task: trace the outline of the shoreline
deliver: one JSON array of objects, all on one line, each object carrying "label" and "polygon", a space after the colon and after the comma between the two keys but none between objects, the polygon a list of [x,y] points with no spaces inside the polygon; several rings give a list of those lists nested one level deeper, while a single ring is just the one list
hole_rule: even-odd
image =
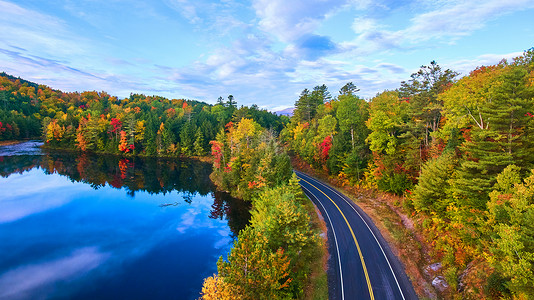
[{"label": "shoreline", "polygon": [[25,142],[30,141],[33,139],[29,139],[27,140],[10,140],[0,141],[0,146],[5,146],[19,144]]},{"label": "shoreline", "polygon": [[99,155],[110,155],[119,157],[130,158],[134,157],[149,158],[163,158],[168,159],[172,158],[179,159],[193,159],[201,162],[208,163],[213,163],[213,157],[209,155],[203,156],[186,156],[180,155],[176,156],[166,155],[158,155],[152,156],[154,155],[132,154],[126,154],[106,152],[90,151],[82,151],[77,149],[57,147],[51,147],[44,144],[41,147],[41,149],[48,150],[64,151],[83,154],[84,153],[89,153]]}]

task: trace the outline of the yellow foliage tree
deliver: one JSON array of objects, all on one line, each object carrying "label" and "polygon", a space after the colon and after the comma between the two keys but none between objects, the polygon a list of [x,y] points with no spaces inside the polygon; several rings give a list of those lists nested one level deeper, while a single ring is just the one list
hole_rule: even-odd
[{"label": "yellow foliage tree", "polygon": [[231,300],[236,299],[238,294],[237,291],[238,287],[229,284],[225,282],[224,278],[220,277],[215,274],[205,279],[202,288],[200,300]]}]

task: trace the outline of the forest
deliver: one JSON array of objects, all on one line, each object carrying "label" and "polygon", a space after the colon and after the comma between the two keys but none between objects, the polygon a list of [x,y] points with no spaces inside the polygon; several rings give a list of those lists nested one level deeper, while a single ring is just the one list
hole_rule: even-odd
[{"label": "forest", "polygon": [[[435,62],[423,66],[395,90],[386,90],[369,99],[359,98],[357,86],[350,81],[334,97],[325,84],[301,91],[292,118],[280,117],[254,106],[238,108],[232,96],[210,105],[201,102],[132,94],[129,98],[120,100],[102,92],[65,93],[3,74],[0,78],[0,140],[42,136],[47,146],[124,155],[171,156],[202,156],[211,153],[214,161],[211,178],[221,188],[253,203],[252,224],[242,231],[227,260],[221,259],[218,264],[218,273],[206,280],[203,291],[205,300],[214,295],[231,299],[237,292],[240,298],[253,299],[265,294],[272,298],[302,298],[306,281],[312,267],[305,264],[310,258],[296,253],[314,253],[320,245],[316,230],[308,218],[305,201],[291,172],[290,155],[302,160],[345,185],[391,193],[400,196],[399,207],[412,219],[432,250],[431,256],[442,263],[452,299],[532,299],[534,293],[534,48],[510,61],[503,60],[495,65],[479,67],[463,76],[453,70],[444,69]],[[248,256],[259,264],[257,269],[243,273],[243,263]]]},{"label": "forest", "polygon": [[395,90],[384,91],[367,100],[357,96],[358,88],[351,82],[342,87],[337,97],[332,97],[324,85],[303,91],[295,104],[296,108],[290,122],[281,133],[281,139],[292,153],[316,168],[323,170],[343,184],[392,193],[402,196],[402,208],[415,222],[433,251],[432,256],[443,264],[445,277],[450,285],[452,297],[465,299],[498,298],[530,299],[534,297],[534,63],[534,48],[510,62],[504,60],[495,65],[479,67],[463,77],[449,69],[444,70],[434,61],[421,68]]},{"label": "forest", "polygon": [[256,106],[238,108],[233,96],[229,95],[226,101],[220,96],[215,106],[194,100],[168,99],[162,97],[131,94],[129,98],[119,99],[104,92],[89,91],[80,93],[76,92],[67,93],[1,73],[0,78],[0,140],[12,140],[42,137],[47,147],[104,153],[128,155],[161,156],[206,156],[210,149],[209,142],[215,139],[216,135],[227,123],[245,118],[252,118],[262,126],[276,132],[281,131],[288,119],[274,114]]},{"label": "forest", "polygon": [[292,171],[289,155],[280,143],[272,130],[267,130],[251,119],[243,118],[238,124],[228,123],[225,130],[220,132],[211,144],[212,154],[214,158],[212,178],[216,185],[238,197],[252,202],[251,224],[240,232],[233,248],[226,259],[220,258],[217,265],[218,273],[206,279],[202,291],[202,299],[300,299],[314,295],[320,298],[327,298],[326,276],[324,272],[313,281],[312,273],[321,267],[322,256],[321,247],[323,242],[319,237],[319,231],[313,206],[307,199],[301,189],[296,176]]}]

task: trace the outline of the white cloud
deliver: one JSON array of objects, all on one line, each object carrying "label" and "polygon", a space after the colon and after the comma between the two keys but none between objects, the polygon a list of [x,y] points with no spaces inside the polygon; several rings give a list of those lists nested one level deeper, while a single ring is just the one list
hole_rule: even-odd
[{"label": "white cloud", "polygon": [[353,31],[357,34],[363,34],[363,33],[377,30],[379,28],[375,20],[369,18],[357,17],[359,18],[355,18],[352,27]]},{"label": "white cloud", "polygon": [[377,4],[378,1],[368,0],[350,0],[348,1],[349,5],[350,5],[354,7],[358,10],[365,10],[374,5],[378,5]]},{"label": "white cloud", "polygon": [[275,0],[255,0],[253,4],[256,14],[260,19],[259,24],[259,28],[265,32],[271,34],[281,41],[287,43],[291,43],[308,34],[313,33],[320,23],[333,11],[346,4],[347,0],[336,0],[332,1],[318,0],[299,0],[295,1]]},{"label": "white cloud", "polygon": [[94,75],[95,60],[98,55],[94,45],[87,40],[71,32],[63,20],[28,9],[12,3],[0,0],[0,11],[9,13],[0,13],[0,63],[2,70],[17,76],[21,76],[26,79],[36,81],[69,91],[73,91],[79,89],[82,83],[88,88],[101,89],[106,87],[106,79],[101,75]]},{"label": "white cloud", "polygon": [[499,16],[516,11],[534,7],[534,2],[527,0],[511,0],[507,1],[497,0],[492,0],[488,1],[467,1],[458,3],[450,7],[442,8],[421,14],[411,19],[412,25],[403,32],[403,36],[414,41],[425,41],[431,39],[453,39],[468,35],[484,26],[488,22]]},{"label": "white cloud", "polygon": [[295,83],[298,83],[305,87],[310,88],[319,84],[325,83],[328,87],[333,96],[337,96],[337,92],[346,82],[352,82],[361,90],[358,95],[369,98],[375,95],[377,91],[396,88],[399,84],[402,78],[406,76],[406,71],[401,67],[393,64],[385,63],[380,63],[374,66],[370,67],[363,65],[359,65],[343,60],[337,60],[321,59],[313,62],[306,61],[300,63],[296,69],[291,75]]},{"label": "white cloud", "polygon": [[194,26],[196,31],[202,32],[205,34],[211,34],[215,36],[224,36],[229,34],[232,30],[239,29],[245,29],[248,27],[247,20],[240,20],[235,17],[238,10],[242,9],[242,5],[233,1],[226,1],[216,2],[204,0],[165,0],[166,5],[178,13],[191,24]]},{"label": "white cloud", "polygon": [[172,8],[179,13],[191,23],[194,24],[199,23],[201,20],[197,13],[197,10],[195,6],[196,1],[191,2],[187,0],[169,0],[167,1],[166,1],[168,6]]},{"label": "white cloud", "polygon": [[[156,65],[141,54],[137,55],[144,61],[102,54],[103,49],[73,35],[69,30],[74,24],[1,0],[0,9],[11,13],[0,15],[0,65],[9,73],[65,90],[104,90],[124,98],[131,92],[204,100],[213,104],[218,96],[234,95],[239,104],[257,104],[261,107],[283,107],[292,104],[302,89],[325,83],[334,91],[349,80],[362,88],[361,95],[373,95],[379,87],[394,88],[409,75],[408,71],[392,62],[396,54],[449,45],[482,28],[500,16],[534,6],[531,0],[491,0],[483,2],[456,0],[419,0],[407,3],[365,0],[298,0],[294,1],[272,0],[253,0],[251,4],[230,0],[215,2],[204,0],[164,0],[166,7],[137,0],[128,0],[126,4],[157,18],[164,18],[173,29],[186,28],[199,36],[197,43],[208,51],[190,57],[197,60],[179,68],[161,61]],[[88,9],[105,0],[95,0],[88,3],[71,2],[70,12],[96,27],[101,19],[109,23],[104,28],[113,24],[112,12],[125,3],[112,1],[104,11]],[[336,17],[345,18],[352,12],[354,21],[345,28],[354,31],[353,38],[342,34],[329,36],[321,24]],[[385,22],[387,17],[400,12],[406,12],[402,27]],[[109,43],[114,49],[121,41],[120,36],[96,43]],[[140,45],[139,53],[153,51]],[[194,42],[183,46],[193,50]],[[132,56],[131,49],[123,49]],[[113,31],[105,34],[113,37]]]},{"label": "white cloud", "polygon": [[527,0],[513,0],[509,1],[495,0],[488,1],[463,1],[444,3],[438,2],[433,5],[425,5],[423,0],[423,8],[432,10],[419,13],[410,19],[410,24],[406,28],[393,30],[379,26],[377,20],[358,17],[354,19],[352,29],[358,35],[356,40],[342,43],[347,51],[355,51],[362,54],[367,54],[379,51],[386,51],[390,49],[401,48],[423,47],[431,40],[449,44],[462,37],[467,36],[484,27],[489,22],[502,15],[534,7],[534,2]]}]

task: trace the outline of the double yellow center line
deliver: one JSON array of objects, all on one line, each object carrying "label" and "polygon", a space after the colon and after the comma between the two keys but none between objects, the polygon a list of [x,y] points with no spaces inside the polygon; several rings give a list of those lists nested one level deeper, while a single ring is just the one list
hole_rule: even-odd
[{"label": "double yellow center line", "polygon": [[350,231],[353,238],[359,254],[367,284],[369,290],[370,298],[374,300],[374,296],[373,292],[366,266],[360,247],[352,228],[349,223],[347,219],[337,204],[325,193],[314,185],[308,181],[302,178],[298,179],[302,180],[312,186],[319,191],[333,203],[336,207],[343,217]]}]

